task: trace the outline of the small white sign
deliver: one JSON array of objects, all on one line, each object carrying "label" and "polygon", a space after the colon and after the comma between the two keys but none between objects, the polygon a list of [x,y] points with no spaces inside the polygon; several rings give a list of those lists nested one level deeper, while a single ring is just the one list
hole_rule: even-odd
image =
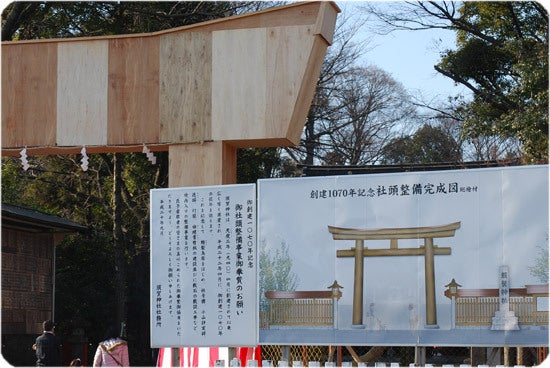
[{"label": "small white sign", "polygon": [[256,346],[258,341],[258,310],[256,278],[257,270],[256,241],[256,192],[254,184],[160,189],[151,190],[151,230],[151,347],[203,346]]}]

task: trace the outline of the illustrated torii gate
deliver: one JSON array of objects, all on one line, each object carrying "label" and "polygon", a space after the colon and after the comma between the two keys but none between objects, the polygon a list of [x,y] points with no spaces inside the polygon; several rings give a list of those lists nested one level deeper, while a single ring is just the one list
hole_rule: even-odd
[{"label": "illustrated torii gate", "polygon": [[236,149],[246,147],[268,147],[298,145],[327,48],[332,42],[338,8],[334,2],[319,2],[300,3],[153,33],[115,36],[2,42],[2,155],[17,156],[24,146],[28,155],[78,154],[85,145],[87,153],[114,152],[140,152],[145,144],[150,151],[169,151],[169,187],[229,184],[236,182]]},{"label": "illustrated torii gate", "polygon": [[[356,229],[328,226],[329,232],[333,234],[333,240],[355,240],[355,247],[348,250],[337,250],[337,257],[355,257],[352,328],[363,328],[363,288],[364,270],[363,263],[364,257],[391,256],[424,256],[425,262],[425,286],[426,308],[426,328],[438,328],[435,295],[435,278],[434,255],[451,255],[451,248],[435,246],[433,238],[454,237],[456,229],[460,228],[460,221],[446,225],[426,227],[372,229]],[[424,245],[417,248],[398,248],[398,239],[424,239]],[[364,240],[390,240],[390,248],[382,249],[369,249],[364,246]]]}]

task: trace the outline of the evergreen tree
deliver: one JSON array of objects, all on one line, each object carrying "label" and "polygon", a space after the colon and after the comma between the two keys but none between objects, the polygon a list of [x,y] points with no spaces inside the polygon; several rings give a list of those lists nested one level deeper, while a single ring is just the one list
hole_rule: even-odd
[{"label": "evergreen tree", "polygon": [[385,164],[437,163],[446,162],[458,162],[462,161],[462,151],[459,143],[456,142],[453,137],[443,131],[441,127],[436,127],[426,124],[411,136],[400,137],[392,140],[389,144],[385,146],[382,161]]},{"label": "evergreen tree", "polygon": [[457,49],[443,51],[441,61],[434,67],[437,71],[470,90],[474,96],[472,100],[458,98],[459,104],[448,108],[453,109],[447,114],[462,119],[464,136],[473,140],[479,137],[490,137],[496,135],[504,139],[517,139],[522,145],[523,157],[526,163],[548,163],[548,13],[541,2],[531,1],[505,1],[451,2],[419,1],[396,3],[389,7],[366,6],[368,13],[378,18],[385,34],[393,30],[406,31],[421,31],[427,29],[446,29],[456,32]]}]

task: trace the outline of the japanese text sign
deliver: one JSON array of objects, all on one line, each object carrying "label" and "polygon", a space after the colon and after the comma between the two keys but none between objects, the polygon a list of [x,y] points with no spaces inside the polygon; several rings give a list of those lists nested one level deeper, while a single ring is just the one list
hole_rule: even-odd
[{"label": "japanese text sign", "polygon": [[252,346],[257,344],[257,320],[256,263],[256,215],[255,184],[208,187],[198,187],[159,189],[151,190],[151,347],[204,346]]}]

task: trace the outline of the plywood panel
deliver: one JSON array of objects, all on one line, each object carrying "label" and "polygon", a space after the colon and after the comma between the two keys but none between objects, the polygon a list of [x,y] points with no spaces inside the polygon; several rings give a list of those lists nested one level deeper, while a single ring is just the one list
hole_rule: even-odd
[{"label": "plywood panel", "polygon": [[108,40],[99,40],[97,41],[90,41],[63,43],[58,43],[58,78],[57,101],[57,145],[103,145],[107,143],[107,110]]},{"label": "plywood panel", "polygon": [[266,132],[264,137],[285,137],[297,100],[313,41],[311,26],[297,26],[295,27],[284,27],[268,28],[267,33],[267,70],[266,74],[267,82],[266,90],[267,96]]},{"label": "plywood panel", "polygon": [[158,142],[159,132],[159,37],[142,37],[138,38],[123,38],[109,40],[108,103],[108,143],[113,145],[139,143]]},{"label": "plywood panel", "polygon": [[212,81],[212,136],[213,140],[250,139],[263,137],[266,105],[266,29],[247,29],[243,30],[237,30],[213,32]]},{"label": "plywood panel", "polygon": [[29,44],[21,45],[11,44],[2,46],[2,147],[16,147],[46,145],[51,145],[55,144],[56,102],[57,68],[57,44]]},{"label": "plywood panel", "polygon": [[160,142],[193,142],[209,140],[211,136],[211,58],[211,33],[188,33],[172,34],[161,36],[160,43]]}]

